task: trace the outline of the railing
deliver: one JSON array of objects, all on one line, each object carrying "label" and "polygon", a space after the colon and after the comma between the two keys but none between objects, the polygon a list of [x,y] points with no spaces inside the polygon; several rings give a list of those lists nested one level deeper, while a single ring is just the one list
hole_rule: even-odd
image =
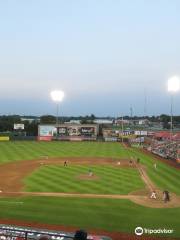
[{"label": "railing", "polygon": [[[76,233],[60,232],[62,231],[46,230],[38,229],[27,227],[20,227],[9,225],[4,225],[0,224],[0,240],[40,240],[42,237],[42,240],[73,240],[74,238],[74,234]],[[112,240],[111,238],[103,236],[94,236],[88,235],[87,240],[95,240],[93,239],[100,240]]]},{"label": "railing", "polygon": [[74,234],[67,233],[61,232],[52,231],[35,229],[27,228],[15,227],[4,225],[0,225],[0,239],[3,240],[21,240],[36,239],[34,240],[39,239],[44,236],[45,236],[49,239],[58,240],[72,240],[74,236]]}]

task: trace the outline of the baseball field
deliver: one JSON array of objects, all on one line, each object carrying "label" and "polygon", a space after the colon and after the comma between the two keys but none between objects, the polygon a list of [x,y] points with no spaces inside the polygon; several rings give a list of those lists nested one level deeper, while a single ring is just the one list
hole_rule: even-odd
[{"label": "baseball field", "polygon": [[[150,229],[174,229],[173,233],[164,237],[173,237],[180,239],[179,219],[180,215],[180,173],[179,169],[159,160],[155,157],[145,153],[140,148],[134,147],[127,147],[119,143],[85,142],[35,142],[16,141],[12,142],[0,142],[0,223],[6,222],[35,223],[45,224],[70,228],[83,228],[90,230],[105,231],[111,233],[125,233],[134,234],[134,229],[138,226]],[[168,204],[162,201],[162,191],[167,190],[170,192],[171,200]],[[157,194],[157,199],[150,199],[150,194],[152,190],[156,190]],[[157,169],[153,168],[156,162]],[[139,157],[140,162],[136,163]],[[67,166],[63,166],[66,161]]]}]

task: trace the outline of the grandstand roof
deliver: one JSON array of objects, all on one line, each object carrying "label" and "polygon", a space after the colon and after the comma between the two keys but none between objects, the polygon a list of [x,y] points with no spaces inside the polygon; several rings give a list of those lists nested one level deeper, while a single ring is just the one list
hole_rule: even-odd
[{"label": "grandstand roof", "polygon": [[[171,133],[166,131],[162,131],[160,132],[156,132],[155,135],[156,138],[170,139],[171,137]],[[173,134],[172,139],[178,141],[176,140],[180,140],[180,132]]]},{"label": "grandstand roof", "polygon": [[163,131],[161,132],[156,132],[155,135],[156,138],[160,138],[169,139],[171,135],[170,132]]}]

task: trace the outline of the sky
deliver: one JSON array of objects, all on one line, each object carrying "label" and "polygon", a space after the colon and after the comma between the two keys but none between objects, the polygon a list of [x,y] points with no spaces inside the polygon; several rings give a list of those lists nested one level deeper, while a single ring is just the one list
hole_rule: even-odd
[{"label": "sky", "polygon": [[[37,115],[50,114],[55,114],[56,108],[50,97],[51,90],[62,89],[65,93],[65,97],[60,106],[60,114],[70,116],[84,115],[93,113],[97,116],[113,116],[130,115],[130,106],[133,110],[133,115],[148,115],[169,114],[171,94],[167,92],[167,81],[172,75],[180,76],[180,0],[174,0],[65,0],[0,0],[0,115],[5,114]],[[180,91],[173,95],[173,111],[174,115],[180,115]]]}]

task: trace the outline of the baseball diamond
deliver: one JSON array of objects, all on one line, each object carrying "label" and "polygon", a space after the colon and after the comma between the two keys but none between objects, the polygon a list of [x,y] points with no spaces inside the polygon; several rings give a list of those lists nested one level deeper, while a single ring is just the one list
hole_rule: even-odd
[{"label": "baseball diamond", "polygon": [[[119,143],[91,142],[39,142],[15,141],[13,142],[0,142],[0,204],[0,222],[15,223],[25,223],[29,224],[38,223],[42,226],[61,226],[61,230],[71,229],[80,227],[92,232],[104,231],[115,240],[124,234],[133,234],[136,227],[141,223],[141,227],[149,227],[156,223],[157,228],[167,227],[175,229],[171,237],[180,237],[178,217],[180,213],[180,184],[177,180],[180,176],[180,172],[178,168],[161,161],[155,156],[149,154],[136,147],[128,147]],[[162,202],[162,193],[164,189],[168,189],[171,197],[171,201],[166,203]],[[150,198],[152,189],[156,191],[157,196],[156,200]],[[155,161],[157,165],[156,171],[153,165]],[[140,158],[140,163],[136,160]],[[67,165],[64,165],[65,160]]]}]

